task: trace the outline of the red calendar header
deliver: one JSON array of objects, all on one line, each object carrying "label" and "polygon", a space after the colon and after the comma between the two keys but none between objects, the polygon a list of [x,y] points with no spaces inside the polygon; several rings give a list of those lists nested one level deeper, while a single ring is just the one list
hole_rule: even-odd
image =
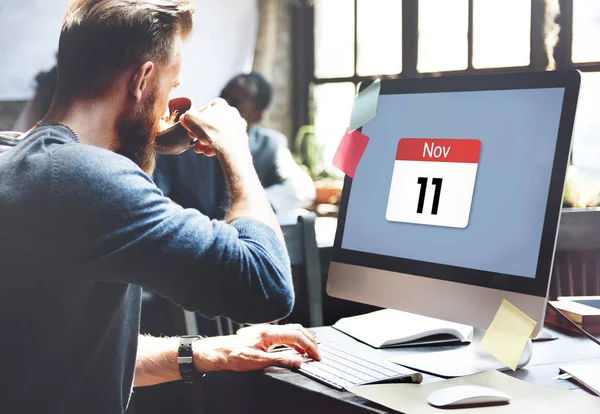
[{"label": "red calendar header", "polygon": [[457,139],[417,138],[403,138],[399,140],[396,157],[396,160],[436,162],[473,163],[478,163],[481,145],[480,139]]}]

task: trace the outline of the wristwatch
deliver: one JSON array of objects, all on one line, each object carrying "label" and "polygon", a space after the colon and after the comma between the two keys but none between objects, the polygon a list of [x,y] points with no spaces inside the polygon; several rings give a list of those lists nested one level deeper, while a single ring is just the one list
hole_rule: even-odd
[{"label": "wristwatch", "polygon": [[192,344],[197,340],[205,338],[205,336],[195,335],[189,335],[187,336],[181,336],[180,339],[177,359],[178,363],[179,371],[184,382],[187,383],[194,383],[205,376],[205,374],[200,374],[196,371],[193,360]]}]

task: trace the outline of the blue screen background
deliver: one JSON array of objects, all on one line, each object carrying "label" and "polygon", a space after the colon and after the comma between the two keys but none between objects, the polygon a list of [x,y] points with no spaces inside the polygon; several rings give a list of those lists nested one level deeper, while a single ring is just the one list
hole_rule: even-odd
[{"label": "blue screen background", "polygon": [[[536,270],[564,92],[563,88],[435,93],[380,96],[377,117],[365,125],[362,131],[371,138],[355,173],[348,205],[342,245],[344,249],[533,278]],[[477,138],[482,143],[469,223],[464,229],[422,225],[387,221],[385,217],[398,140],[402,138]]]}]

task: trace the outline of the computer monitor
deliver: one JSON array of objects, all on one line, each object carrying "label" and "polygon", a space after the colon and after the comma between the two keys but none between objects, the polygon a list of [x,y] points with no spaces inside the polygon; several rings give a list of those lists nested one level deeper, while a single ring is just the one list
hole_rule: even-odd
[{"label": "computer monitor", "polygon": [[489,326],[504,298],[537,321],[535,333],[539,332],[543,323],[561,208],[565,175],[569,157],[580,78],[578,71],[519,73],[413,79],[382,80],[376,117],[362,127],[362,132],[370,138],[353,178],[345,177],[336,236],[326,290],[330,296],[467,324],[484,329]]}]

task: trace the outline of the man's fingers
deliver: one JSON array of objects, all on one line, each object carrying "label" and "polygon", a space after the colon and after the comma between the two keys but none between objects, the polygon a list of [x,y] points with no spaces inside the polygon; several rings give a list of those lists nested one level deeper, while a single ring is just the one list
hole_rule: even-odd
[{"label": "man's fingers", "polygon": [[204,139],[197,139],[199,140],[195,143],[194,150],[195,152],[199,154],[203,154],[209,157],[216,155],[216,151],[209,141],[208,141]]},{"label": "man's fingers", "polygon": [[302,332],[296,332],[297,340],[297,344],[301,346],[309,357],[315,360],[319,360],[321,359],[316,342],[311,336],[309,339],[309,336]]},{"label": "man's fingers", "polygon": [[294,330],[300,336],[297,342],[304,347],[306,353],[313,359],[320,360],[320,356],[318,352],[317,342],[316,335],[312,332],[305,328],[299,324],[289,324],[284,327]]},{"label": "man's fingers", "polygon": [[291,344],[290,347],[297,352],[299,353],[297,354],[304,355],[306,352],[304,348],[303,348],[299,345],[295,344]]},{"label": "man's fingers", "polygon": [[307,337],[307,338],[315,343],[315,345],[317,344],[316,335],[317,334],[313,331],[303,327],[301,324],[289,324],[284,326],[289,327],[297,330],[300,332]]},{"label": "man's fingers", "polygon": [[227,101],[222,98],[219,97],[214,99],[209,103],[208,107],[209,106],[225,105],[229,106],[227,102]]},{"label": "man's fingers", "polygon": [[268,333],[269,338],[269,342],[268,346],[273,345],[286,345],[291,347],[302,354],[307,354],[311,358],[317,360],[321,360],[316,343],[302,332],[293,328],[284,328],[286,329],[276,332]]},{"label": "man's fingers", "polygon": [[271,353],[260,350],[249,348],[241,352],[231,354],[235,356],[235,363],[231,364],[229,368],[239,372],[258,370],[271,366],[277,366],[293,368],[299,368],[302,363],[302,358],[300,355],[288,352]]},{"label": "man's fingers", "polygon": [[194,151],[194,152],[198,154],[202,154],[208,157],[213,157],[216,155],[216,151],[214,148],[210,147],[199,146],[195,146]]},{"label": "man's fingers", "polygon": [[279,366],[297,369],[301,366],[302,362],[302,356],[289,352],[271,353],[259,351],[263,354],[262,356],[265,362],[265,367],[274,365]]},{"label": "man's fingers", "polygon": [[237,109],[229,106],[224,100],[219,98],[208,105],[200,111],[192,110],[185,112],[179,119],[180,123],[194,136],[200,138],[209,138],[212,140],[211,134],[216,133],[219,129],[218,125],[226,122],[230,122],[234,121],[242,123],[246,126],[246,121],[241,118]]},{"label": "man's fingers", "polygon": [[259,333],[261,338],[261,346],[265,351],[272,346],[283,345],[289,346],[301,354],[308,354],[309,357],[316,360],[320,360],[320,356],[318,350],[316,338],[314,334],[299,324],[289,324],[287,325],[258,325],[240,329],[237,333],[243,335],[247,333]]},{"label": "man's fingers", "polygon": [[182,115],[179,120],[182,126],[188,130],[193,136],[198,138],[202,138],[207,137],[203,129],[203,120],[199,113],[194,111],[188,111]]},{"label": "man's fingers", "polygon": [[213,147],[209,147],[211,148],[207,148],[204,152],[204,155],[208,157],[214,157],[216,155],[216,151]]}]

